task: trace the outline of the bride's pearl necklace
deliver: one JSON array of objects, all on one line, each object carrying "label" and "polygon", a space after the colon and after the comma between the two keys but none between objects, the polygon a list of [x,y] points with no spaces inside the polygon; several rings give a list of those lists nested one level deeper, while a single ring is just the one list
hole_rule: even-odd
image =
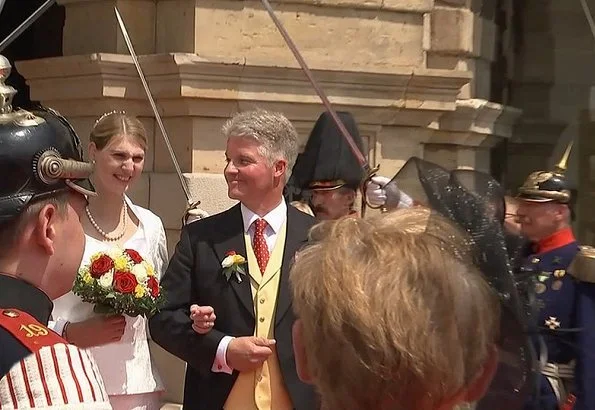
[{"label": "bride's pearl necklace", "polygon": [[91,213],[88,204],[85,209],[89,220],[95,229],[108,241],[117,241],[121,239],[125,235],[126,231],[127,221],[127,204],[124,200],[122,214],[123,212],[123,226],[122,231],[119,235],[112,236],[101,229],[93,217]]}]

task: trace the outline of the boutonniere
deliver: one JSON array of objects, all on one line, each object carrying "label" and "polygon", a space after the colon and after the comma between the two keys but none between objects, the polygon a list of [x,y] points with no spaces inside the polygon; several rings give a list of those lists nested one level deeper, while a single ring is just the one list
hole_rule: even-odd
[{"label": "boutonniere", "polygon": [[234,273],[238,283],[242,283],[241,275],[246,275],[246,271],[243,267],[247,262],[245,258],[234,251],[227,251],[226,255],[221,264],[223,270],[223,274],[228,282]]}]

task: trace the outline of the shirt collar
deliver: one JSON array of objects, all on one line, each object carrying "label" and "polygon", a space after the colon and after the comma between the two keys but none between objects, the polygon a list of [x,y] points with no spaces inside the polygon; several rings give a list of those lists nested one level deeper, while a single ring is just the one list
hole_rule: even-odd
[{"label": "shirt collar", "polygon": [[[287,217],[287,206],[283,197],[280,203],[271,211],[262,217],[273,230],[275,234],[279,232]],[[248,208],[241,202],[241,210],[245,232],[248,232],[253,222],[261,217]]]}]

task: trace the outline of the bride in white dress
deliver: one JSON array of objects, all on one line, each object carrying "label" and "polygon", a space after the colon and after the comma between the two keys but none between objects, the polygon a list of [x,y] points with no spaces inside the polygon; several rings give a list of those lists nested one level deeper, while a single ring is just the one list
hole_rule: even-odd
[{"label": "bride in white dress", "polygon": [[[126,195],[128,188],[137,181],[143,170],[147,145],[145,129],[138,119],[119,112],[105,114],[97,121],[90,135],[89,158],[96,165],[92,180],[99,195],[89,199],[86,215],[82,220],[86,238],[86,245],[82,263],[87,264],[94,253],[108,250],[116,246],[134,249],[154,265],[156,274],[160,277],[168,263],[165,232],[160,218],[148,210],[132,203]],[[107,318],[93,313],[93,305],[84,302],[71,292],[54,301],[51,326],[70,342],[80,347],[90,348],[99,367],[114,410],[151,410],[160,408],[160,396],[164,388],[150,357],[146,319],[119,316]]]}]

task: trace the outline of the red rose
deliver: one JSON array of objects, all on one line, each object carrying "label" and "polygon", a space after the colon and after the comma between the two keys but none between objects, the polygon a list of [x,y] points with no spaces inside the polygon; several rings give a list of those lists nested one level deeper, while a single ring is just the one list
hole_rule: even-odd
[{"label": "red rose", "polygon": [[226,256],[231,256],[236,255],[236,252],[232,250],[230,252],[229,250],[226,254]]},{"label": "red rose", "polygon": [[135,264],[141,263],[143,260],[143,259],[138,252],[132,249],[127,249],[123,252],[125,252]]},{"label": "red rose", "polygon": [[125,294],[134,292],[135,289],[138,283],[135,277],[132,273],[120,271],[117,271],[114,275],[114,279],[113,286],[115,290],[121,293]]},{"label": "red rose", "polygon": [[151,294],[152,297],[155,298],[159,296],[160,289],[159,288],[159,284],[155,277],[150,277],[147,283],[148,286],[150,290]]},{"label": "red rose", "polygon": [[114,268],[114,261],[110,257],[106,255],[99,256],[99,258],[92,262],[90,269],[90,274],[93,278],[97,279],[107,272]]}]

